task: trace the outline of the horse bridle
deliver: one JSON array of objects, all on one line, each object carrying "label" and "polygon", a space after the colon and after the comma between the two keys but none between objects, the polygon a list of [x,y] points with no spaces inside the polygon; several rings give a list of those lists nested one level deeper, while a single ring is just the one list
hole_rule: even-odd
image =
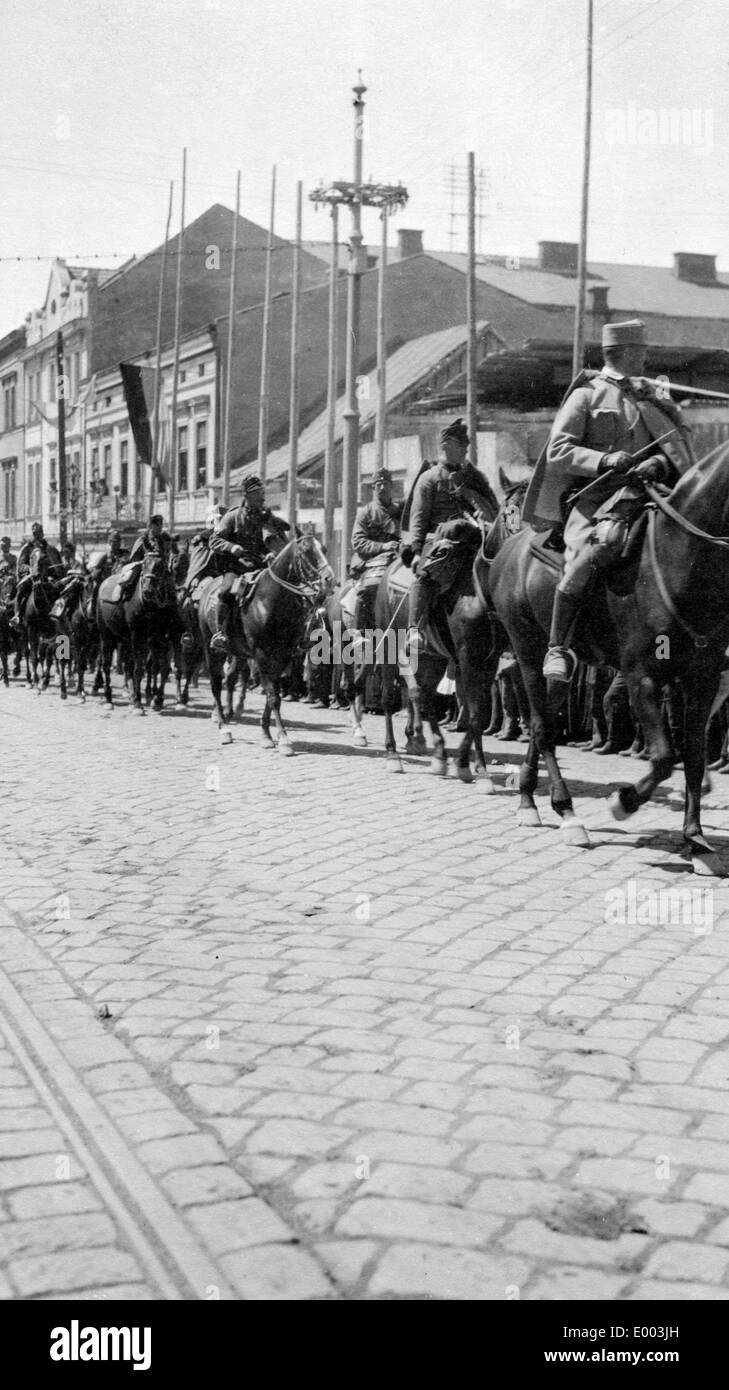
[{"label": "horse bridle", "polygon": [[[294,562],[297,574],[302,582],[298,584],[293,584],[284,579],[273,570],[272,566],[281,555],[277,556],[267,564],[267,572],[281,587],[299,597],[315,601],[322,589],[320,578],[324,571],[331,568],[326,560],[322,565],[315,565],[306,561],[298,547],[298,541],[294,539]],[[307,573],[312,576],[310,580],[305,577]]]}]

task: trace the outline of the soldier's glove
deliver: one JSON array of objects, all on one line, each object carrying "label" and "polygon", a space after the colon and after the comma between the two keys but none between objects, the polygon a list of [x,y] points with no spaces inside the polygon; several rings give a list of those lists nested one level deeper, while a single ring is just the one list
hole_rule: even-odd
[{"label": "soldier's glove", "polygon": [[623,473],[629,471],[633,466],[632,456],[623,450],[603,455],[599,467],[600,474],[609,471],[619,473]]},{"label": "soldier's glove", "polygon": [[242,546],[236,544],[232,548],[232,552],[233,556],[237,559],[241,558],[244,554]]},{"label": "soldier's glove", "polygon": [[646,482],[666,482],[670,475],[670,466],[662,455],[656,455],[648,458],[636,466],[634,471]]},{"label": "soldier's glove", "polygon": [[419,566],[421,559],[421,555],[417,554],[412,557],[410,567],[412,572],[414,576],[417,576]]}]

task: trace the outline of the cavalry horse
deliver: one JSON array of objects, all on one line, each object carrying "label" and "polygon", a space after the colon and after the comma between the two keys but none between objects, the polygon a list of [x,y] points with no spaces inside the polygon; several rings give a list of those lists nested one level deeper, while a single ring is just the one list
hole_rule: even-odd
[{"label": "cavalry horse", "polygon": [[176,616],[176,595],[165,555],[151,550],[143,556],[132,592],[126,597],[119,594],[120,576],[115,573],[101,581],[97,598],[97,622],[100,636],[105,700],[108,707],[112,707],[111,667],[115,646],[121,648],[125,669],[131,661],[132,686],[132,705],[135,712],[143,714],[142,685],[148,654],[152,659],[156,676],[156,687],[153,693],[153,708],[158,712],[163,709],[165,684],[170,668],[170,628]]},{"label": "cavalry horse", "polygon": [[250,661],[256,662],[265,699],[261,720],[261,745],[267,749],[275,746],[269,730],[272,716],[276,727],[279,753],[290,755],[293,751],[280,715],[280,688],[281,678],[302,644],[308,615],[313,604],[334,587],[334,574],[319,543],[313,535],[306,534],[288,541],[255,579],[251,591],[244,578],[234,596],[229,633],[231,656],[226,677],[227,707],[224,713],[221,700],[225,654],[210,647],[212,637],[218,629],[217,617],[218,597],[223,577],[202,579],[198,611],[198,620],[209,671],[211,688],[215,706],[213,717],[217,721],[222,743],[230,743],[232,735],[225,727],[232,718],[232,696],[240,664],[246,672]]},{"label": "cavalry horse", "polygon": [[[600,586],[586,602],[572,643],[577,656],[589,662],[606,662],[622,670],[635,714],[644,730],[650,760],[646,775],[635,785],[623,786],[611,799],[612,814],[623,821],[640,808],[673,770],[674,755],[661,718],[661,688],[676,681],[684,696],[684,763],[686,783],[683,838],[695,873],[718,873],[716,857],[701,830],[700,807],[705,761],[705,730],[719,689],[729,638],[729,471],[725,462],[728,446],[724,445],[686,472],[667,499],[649,485],[647,532],[628,593],[624,582],[608,576],[608,589]],[[534,531],[528,527],[504,543],[492,565],[489,590],[498,616],[508,632],[522,672],[530,707],[530,745],[520,773],[520,820],[527,825],[541,824],[534,800],[540,754],[547,768],[553,809],[562,820],[568,842],[587,847],[590,837],[576,817],[555,753],[554,717],[567,692],[565,683],[546,682],[542,674],[558,572],[533,554]]]},{"label": "cavalry horse", "polygon": [[51,609],[51,618],[56,634],[56,651],[59,667],[61,700],[67,698],[67,670],[72,663],[76,673],[76,688],[74,694],[83,703],[86,698],[84,680],[86,672],[95,663],[98,644],[98,635],[93,602],[95,584],[93,576],[87,573],[78,573],[67,592]]},{"label": "cavalry horse", "polygon": [[408,602],[409,590],[393,592],[392,577],[398,562],[391,566],[379,585],[375,605],[376,625],[384,651],[382,694],[386,731],[386,759],[388,771],[403,771],[396,745],[392,721],[399,681],[404,679],[412,712],[412,729],[404,752],[427,753],[422,731],[423,720],[427,720],[433,741],[430,770],[439,777],[447,774],[447,752],[435,711],[434,696],[451,660],[455,662],[458,689],[464,703],[467,727],[455,756],[456,775],[466,784],[474,781],[469,758],[474,749],[477,785],[486,793],[495,790],[488,774],[482,745],[487,696],[505,640],[497,625],[488,599],[489,567],[497,548],[521,525],[521,502],[527,483],[519,483],[509,489],[488,529],[469,519],[457,524],[465,538],[470,528],[481,537],[471,564],[464,566],[453,588],[433,604],[431,628],[435,645],[418,654],[417,668],[394,658],[386,640],[391,632],[397,633],[396,650],[402,653],[409,624]]},{"label": "cavalry horse", "polygon": [[[0,576],[0,677],[5,686],[9,686],[8,656],[12,654],[14,658],[13,676],[17,676],[20,672],[21,656],[21,639],[10,624],[13,602],[17,586],[16,577],[11,570],[7,569]],[[28,680],[30,684],[30,672],[28,667]]]},{"label": "cavalry horse", "polygon": [[[51,615],[51,610],[57,594],[57,582],[52,576],[51,570],[61,573],[63,568],[60,556],[54,547],[34,546],[29,557],[29,573],[32,581],[31,590],[26,603],[23,621],[27,644],[27,659],[29,682],[39,694],[49,686],[52,663],[58,649],[56,643],[56,627]],[[40,681],[38,669],[42,665],[43,675]]]}]

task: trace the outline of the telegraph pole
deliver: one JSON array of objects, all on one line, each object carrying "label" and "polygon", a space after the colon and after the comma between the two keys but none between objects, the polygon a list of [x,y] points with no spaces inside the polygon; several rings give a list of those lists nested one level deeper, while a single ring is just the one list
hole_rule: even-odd
[{"label": "telegraph pole", "polygon": [[379,185],[362,183],[362,174],[364,94],[366,90],[360,72],[354,89],[354,177],[352,181],[339,181],[315,189],[310,195],[312,202],[329,204],[346,203],[352,210],[352,227],[348,273],[346,374],[346,406],[344,414],[343,467],[342,476],[342,524],[340,574],[342,583],[346,582],[351,548],[351,534],[356,512],[358,481],[359,439],[359,414],[357,392],[359,361],[361,278],[366,267],[361,226],[361,211],[363,206],[386,208],[390,211],[407,203],[407,190],[401,185]]},{"label": "telegraph pole", "polygon": [[171,437],[171,452],[168,489],[168,522],[170,534],[174,534],[175,518],[175,501],[177,481],[177,409],[180,347],[180,331],[183,257],[184,251],[185,202],[186,194],[186,160],[187,152],[186,147],[183,151],[181,198],[181,222],[178,243],[178,258],[175,303],[175,328],[170,431]]},{"label": "telegraph pole", "polygon": [[584,366],[584,322],[586,290],[587,232],[589,189],[592,93],[593,13],[593,0],[587,0],[586,96],[584,138],[582,194],[580,234],[578,257],[577,297],[574,326],[572,374],[575,378]]},{"label": "telegraph pole", "polygon": [[63,372],[63,341],[62,332],[58,330],[56,338],[57,392],[58,419],[57,426],[59,506],[59,541],[62,546],[67,541],[67,481],[65,435],[65,380]]}]

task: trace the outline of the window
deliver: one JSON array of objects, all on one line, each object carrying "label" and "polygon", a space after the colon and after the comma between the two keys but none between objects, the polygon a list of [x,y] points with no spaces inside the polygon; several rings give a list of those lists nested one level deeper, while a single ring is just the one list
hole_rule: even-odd
[{"label": "window", "polygon": [[1,498],[4,518],[8,520],[16,519],[16,474],[17,460],[13,459],[2,463],[2,491]]},{"label": "window", "polygon": [[103,446],[103,478],[105,486],[105,495],[110,495],[112,478],[111,444],[108,443]]},{"label": "window", "polygon": [[128,487],[129,479],[129,464],[128,453],[129,451],[128,440],[124,439],[120,443],[120,494],[122,498],[127,498],[129,489]]},{"label": "window", "polygon": [[180,384],[184,384],[186,380],[186,371],[180,371],[179,376],[179,380]]},{"label": "window", "polygon": [[205,376],[206,367],[204,363],[198,365],[198,376],[201,377]]},{"label": "window", "polygon": [[196,488],[202,488],[206,487],[207,467],[207,421],[201,420],[196,422]]},{"label": "window", "polygon": [[140,497],[141,495],[142,488],[141,473],[141,461],[135,448],[134,484],[135,496]]},{"label": "window", "polygon": [[57,476],[56,475],[57,465],[56,460],[52,457],[49,467],[50,471],[49,484],[49,510],[51,515],[55,515],[58,508]]},{"label": "window", "polygon": [[5,430],[8,431],[16,428],[16,392],[17,376],[13,375],[3,379],[2,385],[3,393],[3,404],[4,408],[3,425]]},{"label": "window", "polygon": [[178,478],[177,485],[178,491],[183,492],[187,491],[188,487],[188,425],[182,425],[178,427]]}]

